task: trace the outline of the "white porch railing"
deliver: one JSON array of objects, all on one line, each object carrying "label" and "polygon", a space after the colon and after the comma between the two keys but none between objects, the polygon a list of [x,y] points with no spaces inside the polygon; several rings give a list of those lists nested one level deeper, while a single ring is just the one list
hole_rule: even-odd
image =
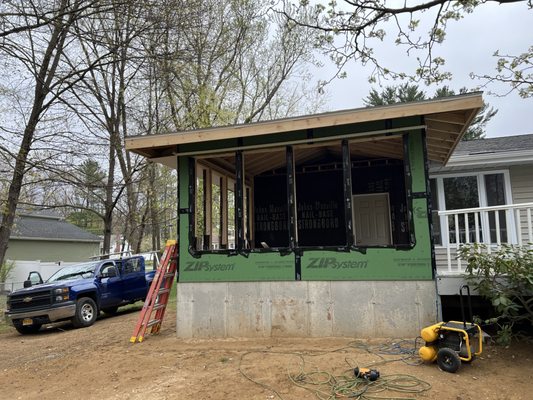
[{"label": "white porch railing", "polygon": [[533,202],[526,203],[496,206],[460,209],[438,212],[442,236],[442,246],[446,249],[447,269],[438,266],[438,272],[446,274],[460,274],[465,272],[466,265],[458,257],[458,250],[462,244],[475,243],[484,243],[489,253],[500,248],[502,244],[528,245],[533,247]]}]

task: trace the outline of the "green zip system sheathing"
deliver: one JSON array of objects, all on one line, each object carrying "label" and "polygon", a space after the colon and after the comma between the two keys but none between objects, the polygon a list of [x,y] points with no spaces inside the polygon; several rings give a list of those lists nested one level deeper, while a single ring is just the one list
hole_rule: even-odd
[{"label": "green zip system sheathing", "polygon": [[[194,257],[189,252],[189,214],[182,211],[179,221],[180,244],[179,267],[179,282],[281,281],[291,281],[295,279],[295,264],[301,262],[301,280],[432,280],[431,248],[426,196],[409,196],[412,222],[411,223],[411,245],[402,247],[392,247],[357,249],[347,251],[300,249],[298,255],[294,252],[282,253],[274,251],[268,252],[252,252],[234,255],[222,254],[204,254]],[[411,193],[427,193],[424,160],[423,134],[419,130],[407,133],[408,156],[405,161],[409,161]],[[180,156],[179,161],[179,198],[181,211],[189,208],[189,156]],[[298,134],[284,136],[284,140],[294,140]],[[201,147],[195,145],[195,151],[202,151]],[[211,142],[210,149],[215,144]],[[231,143],[225,143],[229,148]]]}]

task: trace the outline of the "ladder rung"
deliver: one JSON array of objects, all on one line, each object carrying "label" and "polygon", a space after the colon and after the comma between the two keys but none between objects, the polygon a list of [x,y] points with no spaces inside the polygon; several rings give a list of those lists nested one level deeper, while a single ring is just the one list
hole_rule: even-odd
[{"label": "ladder rung", "polygon": [[158,292],[158,295],[161,294],[170,292],[170,289],[168,288],[162,288],[164,289],[160,289]]},{"label": "ladder rung", "polygon": [[172,272],[168,272],[170,273],[166,273],[164,276],[164,278],[174,277],[174,273]]},{"label": "ladder rung", "polygon": [[162,308],[166,307],[166,304],[162,303],[160,304],[156,304],[153,309],[154,310],[162,309]]},{"label": "ladder rung", "polygon": [[162,321],[159,319],[155,319],[150,321],[149,321],[147,325],[147,327],[150,327]]}]

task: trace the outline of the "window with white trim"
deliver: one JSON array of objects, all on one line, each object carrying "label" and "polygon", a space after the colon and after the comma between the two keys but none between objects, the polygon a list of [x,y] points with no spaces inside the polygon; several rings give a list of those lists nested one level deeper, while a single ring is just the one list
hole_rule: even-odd
[{"label": "window with white trim", "polygon": [[465,209],[475,209],[481,207],[488,207],[512,204],[509,174],[507,170],[491,171],[440,175],[431,177],[433,236],[436,245],[447,245],[448,243],[485,242],[496,243],[497,241],[504,242],[510,242],[514,240],[509,233],[509,228],[512,223],[512,213],[504,210],[480,213],[470,212],[466,214],[461,214],[457,219],[453,216],[438,216],[438,211]]}]

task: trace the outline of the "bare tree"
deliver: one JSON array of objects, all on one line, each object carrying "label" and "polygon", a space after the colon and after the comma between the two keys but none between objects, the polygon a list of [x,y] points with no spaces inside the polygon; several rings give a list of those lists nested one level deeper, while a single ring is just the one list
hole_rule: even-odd
[{"label": "bare tree", "polygon": [[[158,28],[142,39],[146,57],[140,72],[132,82],[140,96],[128,104],[131,120],[135,120],[135,133],[149,134],[273,118],[301,112],[311,103],[316,106],[317,102],[308,95],[309,89],[297,79],[307,76],[305,64],[313,61],[312,39],[304,35],[305,28],[289,27],[258,0],[228,1],[186,1],[175,0],[166,3],[149,16]],[[175,233],[169,230],[175,225],[175,201],[169,181],[169,170],[150,164],[142,173],[137,208],[141,216],[148,215],[147,222],[139,221],[141,228],[150,228],[153,249],[159,248],[161,240]]]},{"label": "bare tree", "polygon": [[[173,130],[171,109],[166,101],[164,89],[164,82],[159,71],[159,63],[163,54],[158,54],[156,49],[161,32],[165,32],[165,28],[158,33],[154,32],[144,41],[145,51],[148,56],[136,82],[136,92],[143,96],[134,96],[129,105],[131,119],[134,123],[132,130],[149,135],[155,135]],[[149,163],[142,171],[138,181],[140,202],[145,208],[145,212],[141,215],[146,215],[148,219],[140,230],[140,240],[144,235],[145,227],[151,236],[151,250],[159,251],[164,240],[174,237],[176,222],[176,199],[174,195],[176,191],[176,182],[175,178],[169,169],[154,163]],[[175,24],[172,29],[180,29]],[[183,12],[183,8],[178,9]]]},{"label": "bare tree", "polygon": [[[91,124],[99,135],[104,135],[108,148],[107,182],[105,198],[104,229],[104,242],[103,249],[106,254],[110,249],[113,224],[113,213],[118,203],[116,196],[117,186],[123,185],[127,201],[126,216],[121,231],[134,248],[139,252],[143,233],[141,218],[145,218],[145,212],[139,212],[137,190],[134,184],[135,176],[143,166],[139,158],[133,158],[124,148],[124,137],[128,135],[129,117],[127,106],[129,88],[143,63],[145,55],[139,42],[140,37],[150,32],[152,24],[146,17],[151,9],[143,3],[129,0],[125,1],[110,1],[114,6],[112,10],[96,14],[89,20],[82,20],[75,26],[78,42],[86,65],[90,64],[91,60],[106,57],[106,62],[92,68],[85,78],[77,85],[71,88],[73,99],[68,103],[78,116]],[[72,66],[77,59],[67,59]],[[120,172],[117,176],[117,166]]]},{"label": "bare tree", "polygon": [[80,70],[76,68],[61,71],[60,65],[69,42],[68,38],[74,23],[92,12],[94,7],[98,7],[102,2],[82,0],[62,0],[55,2],[32,0],[14,0],[0,4],[0,20],[4,30],[0,44],[0,53],[9,63],[28,73],[32,89],[31,104],[26,114],[24,127],[21,140],[15,155],[15,163],[12,176],[9,183],[7,198],[1,212],[2,220],[0,226],[0,265],[3,264],[19,198],[36,130],[46,114],[54,105],[65,90],[72,86],[87,69]]},{"label": "bare tree", "polygon": [[[287,24],[271,12],[269,6],[258,0],[226,1],[207,0],[188,2],[188,19],[194,28],[178,32],[170,31],[161,38],[165,56],[159,64],[159,73],[163,79],[166,98],[171,110],[174,127],[178,130],[253,121],[265,118],[267,109],[292,84],[291,80],[305,73],[305,64],[313,61],[313,40],[305,28]],[[282,110],[280,101],[277,108],[269,108],[271,117],[274,110],[281,113],[296,109],[292,103]]]},{"label": "bare tree", "polygon": [[[297,81],[307,74],[305,65],[313,60],[313,39],[306,29],[284,22],[259,0],[158,0],[138,2],[131,0],[14,0],[0,4],[0,23],[3,29],[0,39],[0,52],[8,59],[13,71],[22,67],[28,72],[23,78],[26,87],[31,87],[32,96],[19,95],[17,107],[24,119],[24,132],[18,132],[16,126],[1,125],[2,132],[8,132],[11,141],[0,144],[2,187],[7,193],[0,232],[1,262],[5,254],[16,207],[26,183],[28,190],[24,200],[26,204],[48,203],[65,210],[89,211],[103,220],[105,252],[110,251],[111,237],[117,226],[134,248],[139,250],[148,232],[152,237],[152,248],[159,248],[162,238],[174,235],[176,213],[175,204],[175,174],[163,168],[148,164],[123,150],[124,138],[130,134],[156,134],[170,131],[279,117],[299,112],[309,105],[308,88]],[[78,172],[84,161],[96,157],[103,166],[106,174],[91,194],[98,202],[81,202],[75,192],[85,185]],[[0,112],[9,93],[0,87]],[[28,111],[22,104],[31,97],[31,106]],[[12,170],[13,177],[4,178]]]}]

